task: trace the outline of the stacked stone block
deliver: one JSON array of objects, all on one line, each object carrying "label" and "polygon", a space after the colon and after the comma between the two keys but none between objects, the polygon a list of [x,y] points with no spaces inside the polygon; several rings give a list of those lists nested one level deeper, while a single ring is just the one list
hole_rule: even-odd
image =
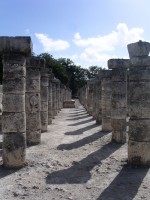
[{"label": "stacked stone block", "polygon": [[36,57],[31,57],[27,59],[27,64],[26,69],[27,67],[26,82],[26,100],[25,98],[26,104],[26,133],[27,143],[28,145],[32,145],[39,144],[41,141],[41,110],[40,85],[40,79],[41,77],[40,72],[40,68],[43,67],[44,61],[43,59]]},{"label": "stacked stone block", "polygon": [[110,131],[112,130],[111,121],[111,106],[112,90],[112,83],[111,79],[112,73],[111,75],[111,70],[103,70],[102,73],[101,87],[102,87],[101,103],[102,107],[102,130],[105,131]]},{"label": "stacked stone block", "polygon": [[129,44],[128,46],[128,50],[130,58],[131,64],[130,70],[129,73],[129,83],[128,98],[129,114],[130,118],[129,123],[129,130],[128,153],[128,162],[134,165],[146,165],[150,166],[150,57],[148,56],[150,51],[150,43],[139,41],[140,42]]},{"label": "stacked stone block", "polygon": [[48,127],[48,106],[49,90],[49,81],[50,73],[48,68],[45,68],[45,62],[43,62],[43,67],[41,69],[41,132],[46,132]]},{"label": "stacked stone block", "polygon": [[25,164],[26,148],[26,123],[25,102],[26,80],[26,57],[31,55],[32,48],[31,37],[0,37],[0,52],[3,56],[3,101],[2,99],[3,107],[2,125],[3,139],[3,165],[8,168],[16,168],[21,167]]},{"label": "stacked stone block", "polygon": [[119,143],[125,143],[126,141],[126,127],[127,107],[127,70],[128,70],[130,66],[130,62],[129,59],[112,59],[108,60],[108,66],[111,70],[112,68],[112,98],[111,103],[112,101],[111,108],[111,116],[112,134],[112,141]]}]

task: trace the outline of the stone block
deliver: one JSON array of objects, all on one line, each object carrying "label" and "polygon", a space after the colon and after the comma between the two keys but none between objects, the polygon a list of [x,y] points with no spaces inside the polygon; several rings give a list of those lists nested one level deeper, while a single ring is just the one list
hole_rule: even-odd
[{"label": "stone block", "polygon": [[127,71],[119,69],[115,69],[113,70],[112,71],[112,82],[118,82],[118,84],[126,82],[127,78]]},{"label": "stone block", "polygon": [[23,167],[25,162],[25,158],[26,140],[26,134],[24,133],[5,133],[3,136],[3,163],[4,167],[9,168],[16,168]]},{"label": "stone block", "polygon": [[26,88],[27,92],[35,92],[39,93],[40,91],[40,79],[39,78],[37,79],[33,79],[27,78],[26,81]]},{"label": "stone block", "polygon": [[3,82],[3,95],[4,93],[19,94],[24,94],[26,90],[26,83],[25,85],[26,81],[25,78],[18,79],[18,78],[16,79],[10,79],[8,80],[4,79]]},{"label": "stone block", "polygon": [[149,82],[141,81],[137,81],[133,82],[135,81],[131,82],[130,80],[129,84],[128,97],[129,104],[131,102],[144,101],[148,101],[150,98],[150,82],[148,81]]},{"label": "stone block", "polygon": [[127,112],[126,107],[124,108],[120,108],[122,107],[118,108],[120,107],[116,108],[113,108],[111,111],[111,115],[113,119],[126,119]]},{"label": "stone block", "polygon": [[27,145],[30,145],[28,146],[32,145],[36,145],[41,143],[41,130],[37,130],[33,132],[30,132],[29,136],[28,134],[27,137]]},{"label": "stone block", "polygon": [[48,87],[45,87],[41,86],[41,101],[46,101],[47,103],[48,99],[48,95],[49,97],[48,91]]},{"label": "stone block", "polygon": [[10,93],[6,94],[4,92],[3,97],[3,112],[9,112],[7,113],[14,112],[25,112],[25,95],[24,95],[8,94]]},{"label": "stone block", "polygon": [[41,120],[40,112],[35,112],[37,113],[27,113],[26,116],[26,120],[27,126],[26,124],[27,136],[28,134],[29,133],[34,132],[38,130],[38,132],[41,128],[41,122],[40,124]]},{"label": "stone block", "polygon": [[25,133],[26,131],[26,116],[25,112],[15,113],[13,113],[3,112],[2,119],[2,132],[5,133]]},{"label": "stone block", "polygon": [[136,120],[134,120],[130,119],[129,122],[129,139],[137,142],[150,142],[150,119]]},{"label": "stone block", "polygon": [[102,121],[102,130],[105,131],[112,131],[111,120],[111,118],[104,118],[103,116]]},{"label": "stone block", "polygon": [[35,113],[41,110],[40,95],[39,93],[33,93],[27,92],[25,96],[26,108],[26,112],[29,113]]},{"label": "stone block", "polygon": [[142,57],[146,56],[145,57],[149,55],[150,49],[150,43],[141,41],[138,42],[129,44],[127,46],[129,54],[130,59],[131,58],[136,57]]},{"label": "stone block", "polygon": [[129,140],[128,143],[128,163],[132,165],[137,165],[150,166],[150,142],[138,142]]},{"label": "stone block", "polygon": [[148,118],[150,119],[150,99],[148,100],[143,100],[145,99],[141,100],[140,99],[136,101],[129,102],[128,110],[131,118],[134,119],[147,119],[145,118],[149,119]]},{"label": "stone block", "polygon": [[131,67],[143,67],[144,65],[144,67],[148,66],[149,68],[150,64],[150,57],[149,56],[147,57],[142,58],[144,57],[134,57],[130,59],[131,61],[131,65],[132,63]]},{"label": "stone block", "polygon": [[48,123],[48,112],[46,111],[41,111],[41,132],[46,132],[47,131]]},{"label": "stone block", "polygon": [[41,84],[42,87],[48,87],[49,85],[49,77],[42,77]]},{"label": "stone block", "polygon": [[0,39],[0,54],[9,53],[18,53],[22,54],[26,56],[31,56],[32,50],[32,45],[31,38],[29,37],[7,37],[1,36]]},{"label": "stone block", "polygon": [[150,81],[150,75],[149,77],[150,72],[150,68],[148,67],[146,68],[145,66],[143,70],[142,66],[139,67],[141,68],[137,67],[131,68],[129,72],[128,71],[129,75],[129,81],[139,81],[140,79],[140,82]]},{"label": "stone block", "polygon": [[48,102],[42,102],[41,100],[41,111],[48,111]]},{"label": "stone block", "polygon": [[108,67],[109,69],[113,69],[117,68],[118,69],[119,68],[123,70],[124,69],[125,69],[129,68],[131,64],[129,59],[109,59],[107,65],[108,63]]},{"label": "stone block", "polygon": [[63,104],[63,108],[75,108],[75,101],[73,100],[67,100],[69,101],[64,101]]}]

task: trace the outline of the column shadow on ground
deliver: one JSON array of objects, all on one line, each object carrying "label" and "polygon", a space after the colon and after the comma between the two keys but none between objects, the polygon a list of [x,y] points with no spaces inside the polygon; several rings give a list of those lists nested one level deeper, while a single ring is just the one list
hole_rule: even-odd
[{"label": "column shadow on ground", "polygon": [[84,124],[95,120],[91,119],[93,118],[89,119],[79,122],[72,124],[67,125],[69,126],[76,126]]},{"label": "column shadow on ground", "polygon": [[0,164],[0,179],[5,177],[20,170],[21,169],[8,169],[4,167],[3,166],[2,161]]},{"label": "column shadow on ground", "polygon": [[79,117],[81,116],[78,117],[66,119],[67,120],[71,121],[78,120],[90,117],[89,114],[84,114],[86,115]]},{"label": "column shadow on ground", "polygon": [[108,157],[114,152],[122,146],[118,144],[108,143],[100,149],[93,153],[87,156],[87,157],[76,163],[72,166],[70,168],[58,171],[53,172],[49,174],[48,175],[46,178],[46,183],[49,184],[66,184],[64,183],[73,184],[78,184],[85,183],[91,178],[91,174],[90,172],[93,168],[94,166],[99,165],[100,165],[102,160],[106,159]]},{"label": "column shadow on ground", "polygon": [[78,113],[80,114],[74,114],[67,116],[70,117],[77,117],[87,114],[87,112],[82,113],[84,112],[80,113],[82,114]]},{"label": "column shadow on ground", "polygon": [[87,144],[91,143],[99,139],[105,135],[109,133],[110,132],[99,131],[89,136],[75,142],[68,144],[62,144],[57,147],[58,150],[70,150],[74,149],[79,148],[86,145]]},{"label": "column shadow on ground", "polygon": [[125,165],[117,176],[112,182],[101,194],[97,199],[98,200],[110,200],[108,199],[115,200],[131,200],[135,197],[142,182],[148,171],[148,168],[131,168],[130,166],[126,165]]},{"label": "column shadow on ground", "polygon": [[95,124],[90,125],[82,128],[80,129],[74,130],[76,131],[66,132],[65,135],[78,135],[83,134],[83,132],[90,130],[93,128],[95,128],[99,126],[99,125],[95,123]]}]

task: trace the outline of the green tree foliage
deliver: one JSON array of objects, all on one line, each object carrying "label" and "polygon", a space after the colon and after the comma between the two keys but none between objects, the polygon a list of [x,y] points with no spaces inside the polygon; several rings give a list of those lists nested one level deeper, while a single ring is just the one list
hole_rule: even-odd
[{"label": "green tree foliage", "polygon": [[94,66],[90,66],[88,72],[88,78],[90,79],[95,78],[98,74],[100,70],[104,70],[103,69],[102,67]]},{"label": "green tree foliage", "polygon": [[55,59],[54,60],[53,56],[47,53],[44,53],[39,55],[40,57],[45,59],[46,61],[46,67],[51,68],[56,78],[60,79],[63,84],[67,85],[69,81],[69,77],[68,77],[66,69]]},{"label": "green tree foliage", "polygon": [[86,82],[88,78],[87,75],[87,70],[82,68],[80,67],[82,66],[78,66],[74,64],[74,62],[69,59],[63,58],[59,58],[58,60],[60,64],[64,66],[67,72],[69,78],[68,87],[72,90],[72,94],[75,95],[76,95],[79,88],[83,86]]}]

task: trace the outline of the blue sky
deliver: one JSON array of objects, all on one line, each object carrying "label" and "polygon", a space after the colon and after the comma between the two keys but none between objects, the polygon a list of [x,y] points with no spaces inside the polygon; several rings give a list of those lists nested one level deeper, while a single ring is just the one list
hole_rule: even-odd
[{"label": "blue sky", "polygon": [[69,58],[83,67],[94,65],[105,67],[107,67],[107,60],[111,58],[128,58],[127,44],[138,41],[140,39],[146,41],[150,41],[150,27],[149,23],[150,17],[150,0],[0,0],[0,36],[31,36],[33,44],[33,51],[37,54],[45,52],[52,54],[54,58],[64,57]]}]

